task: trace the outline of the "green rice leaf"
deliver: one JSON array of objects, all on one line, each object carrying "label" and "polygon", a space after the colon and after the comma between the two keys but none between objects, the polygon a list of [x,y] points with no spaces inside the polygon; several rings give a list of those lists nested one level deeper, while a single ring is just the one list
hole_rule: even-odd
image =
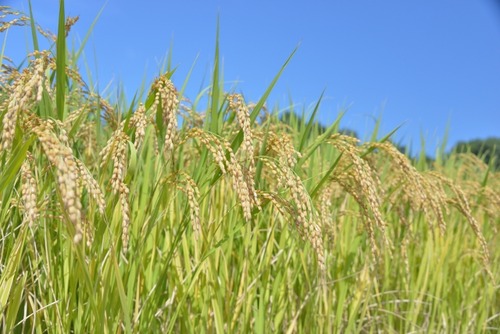
[{"label": "green rice leaf", "polygon": [[65,103],[66,81],[66,47],[65,24],[65,19],[64,0],[60,0],[59,16],[58,23],[58,30],[56,46],[57,53],[56,56],[56,95],[57,117],[60,120],[64,120],[66,115],[65,114]]}]

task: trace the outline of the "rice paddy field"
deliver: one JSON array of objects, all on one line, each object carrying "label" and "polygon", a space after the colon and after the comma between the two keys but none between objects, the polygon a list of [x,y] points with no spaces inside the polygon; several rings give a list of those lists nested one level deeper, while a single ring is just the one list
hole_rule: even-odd
[{"label": "rice paddy field", "polygon": [[247,101],[241,93],[224,91],[217,45],[210,87],[190,99],[182,94],[189,78],[177,78],[170,66],[132,102],[101,95],[83,80],[76,66],[80,52],[67,48],[65,37],[75,20],[60,13],[58,36],[44,35],[54,41],[49,50],[39,50],[35,22],[10,8],[2,7],[1,31],[20,25],[32,26],[34,51],[22,66],[13,65],[2,51],[0,104],[0,330],[5,333],[471,333],[498,333],[500,329],[500,173],[474,155],[438,152],[435,162],[406,156],[390,143],[390,134],[373,133],[372,140],[364,142],[338,131],[341,118],[321,132],[315,118],[321,107],[320,102],[306,115],[281,121],[277,111],[266,108],[266,99],[290,59],[286,61],[259,101]]}]

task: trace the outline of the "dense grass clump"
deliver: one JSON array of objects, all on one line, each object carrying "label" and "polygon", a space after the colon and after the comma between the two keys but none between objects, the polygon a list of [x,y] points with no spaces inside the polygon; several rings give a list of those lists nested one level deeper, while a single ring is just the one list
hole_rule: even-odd
[{"label": "dense grass clump", "polygon": [[[309,120],[290,115],[285,123],[263,105],[286,63],[260,100],[251,104],[236,92],[224,92],[219,77],[218,50],[206,107],[186,99],[174,83],[171,70],[155,79],[144,99],[127,106],[100,95],[85,84],[76,68],[77,54],[66,51],[65,36],[75,19],[65,20],[61,10],[60,29],[52,49],[32,52],[24,69],[4,65],[1,75],[0,114],[0,328],[5,332],[211,332],[493,332],[500,331],[499,265],[500,173],[470,154],[455,154],[430,166],[425,159],[412,161],[389,142],[389,136],[367,143],[338,131],[339,120],[326,129],[319,129],[314,119],[319,103]],[[30,21],[2,22],[2,27]],[[3,13],[17,15],[2,6]]]}]

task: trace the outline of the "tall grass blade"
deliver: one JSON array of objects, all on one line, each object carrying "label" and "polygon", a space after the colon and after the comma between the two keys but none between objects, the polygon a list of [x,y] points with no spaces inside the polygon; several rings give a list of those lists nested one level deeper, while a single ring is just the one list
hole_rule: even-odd
[{"label": "tall grass blade", "polygon": [[9,160],[5,165],[0,171],[0,194],[9,187],[9,184],[14,181],[18,174],[19,170],[25,159],[29,148],[35,139],[35,137],[31,137],[25,142],[15,148]]},{"label": "tall grass blade", "polygon": [[298,150],[302,152],[306,142],[308,139],[311,133],[312,127],[316,119],[317,112],[319,111],[319,108],[324,95],[325,91],[323,91],[320,96],[308,121],[301,138],[300,143]]},{"label": "tall grass blade", "polygon": [[314,140],[312,144],[305,148],[301,158],[297,161],[297,168],[299,168],[314,152],[318,147],[336,131],[338,130],[339,124],[342,118],[346,111],[341,111],[338,116],[334,123],[329,126],[326,131]]},{"label": "tall grass blade", "polygon": [[27,225],[22,225],[19,233],[14,243],[9,259],[6,264],[6,266],[3,270],[0,277],[0,311],[1,313],[5,312],[6,307],[8,307],[8,303],[17,274],[20,267],[20,263],[23,256],[23,248],[24,250],[28,230]]},{"label": "tall grass blade", "polygon": [[65,104],[66,82],[66,44],[65,17],[64,0],[60,0],[60,4],[58,22],[58,30],[56,46],[56,58],[56,97],[57,115],[57,119],[61,120],[65,120]]},{"label": "tall grass blade", "polygon": [[[297,51],[298,49],[298,45],[288,57],[263,94],[259,100],[254,107],[250,115],[251,124],[254,123],[271,92],[279,79],[287,66]],[[233,151],[237,150],[241,144],[243,140],[243,132],[240,130],[237,135],[234,139],[231,144]]]},{"label": "tall grass blade", "polygon": [[336,159],[332,164],[328,170],[323,176],[319,182],[314,186],[310,194],[311,198],[316,198],[317,195],[319,191],[322,187],[328,180],[333,172],[337,166],[343,154],[339,154],[339,155]]},{"label": "tall grass blade", "polygon": [[220,111],[220,70],[219,39],[220,31],[219,33],[220,25],[219,18],[217,18],[215,49],[214,61],[211,86],[210,97],[209,118],[208,129],[215,134],[219,134],[219,123],[221,118]]},{"label": "tall grass blade", "polygon": [[37,32],[36,26],[36,22],[34,17],[32,8],[32,4],[31,0],[28,1],[28,2],[30,17],[30,25],[32,38],[33,46],[35,51],[39,51],[39,46]]},{"label": "tall grass blade", "polygon": [[78,61],[80,57],[83,52],[86,45],[93,31],[95,26],[102,14],[109,0],[106,0],[105,2],[92,22],[86,34],[80,44],[79,48],[74,55],[74,62]]}]

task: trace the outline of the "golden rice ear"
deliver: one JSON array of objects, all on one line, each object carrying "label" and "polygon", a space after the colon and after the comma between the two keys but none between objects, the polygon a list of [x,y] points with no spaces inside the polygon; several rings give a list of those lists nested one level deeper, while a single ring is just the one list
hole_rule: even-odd
[{"label": "golden rice ear", "polygon": [[227,174],[227,167],[230,163],[226,157],[226,154],[224,146],[219,138],[213,134],[205,131],[199,128],[192,128],[186,133],[183,141],[178,144],[182,145],[187,139],[198,139],[211,154],[223,174]]},{"label": "golden rice ear", "polygon": [[393,192],[393,196],[389,197],[389,201],[395,206],[402,201],[408,202],[414,211],[423,211],[427,219],[429,226],[433,229],[433,221],[437,220],[440,231],[443,236],[446,231],[446,223],[444,217],[443,210],[446,206],[446,194],[442,188],[431,180],[427,178],[416,169],[405,155],[398,151],[396,147],[387,141],[383,143],[367,143],[363,146],[370,149],[377,149],[382,153],[389,157],[389,162],[391,165],[392,176],[385,187],[389,188],[393,187],[401,190]]},{"label": "golden rice ear", "polygon": [[122,250],[124,254],[128,251],[130,218],[129,189],[127,185],[124,181],[126,175],[127,161],[128,135],[123,131],[124,123],[123,121],[117,130],[113,134],[104,148],[100,153],[101,159],[101,168],[111,159],[113,163],[113,170],[110,182],[114,193],[119,195],[122,218]]},{"label": "golden rice ear", "polygon": [[10,151],[14,137],[18,117],[22,114],[27,112],[34,103],[41,100],[44,89],[51,90],[46,81],[45,72],[49,63],[49,51],[33,52],[34,59],[30,59],[30,65],[16,78],[12,84],[7,86],[6,89],[9,93],[4,104],[7,110],[3,118],[3,126],[1,136],[1,140],[0,151]]},{"label": "golden rice ear", "polygon": [[21,195],[23,202],[25,215],[24,216],[24,220],[27,221],[30,226],[34,226],[38,219],[40,215],[39,210],[37,203],[37,196],[38,192],[37,187],[37,183],[34,176],[32,172],[32,167],[30,161],[30,156],[24,162],[21,168],[21,178],[22,180]]},{"label": "golden rice ear", "polygon": [[318,218],[318,222],[322,230],[326,233],[330,240],[334,240],[335,236],[335,229],[334,222],[332,216],[333,206],[332,199],[334,188],[334,183],[330,183],[330,184],[324,187],[319,194],[317,201]]},{"label": "golden rice ear", "polygon": [[[291,219],[302,238],[309,241],[316,253],[318,264],[321,270],[326,269],[321,231],[318,224],[319,218],[312,205],[311,199],[301,180],[293,171],[289,166],[280,164],[278,160],[265,157],[260,157],[260,159],[265,165],[274,175],[276,179],[279,179],[278,186],[285,188],[289,191],[292,198],[292,202]],[[284,182],[283,185],[279,183]]]},{"label": "golden rice ear", "polygon": [[164,149],[167,153],[173,151],[177,135],[177,113],[179,105],[178,94],[176,88],[168,77],[168,73],[157,78],[151,86],[151,90],[155,95],[154,101],[150,109],[156,111],[158,107],[161,107],[162,113],[163,123],[165,127]]},{"label": "golden rice ear", "polygon": [[200,194],[198,187],[195,182],[187,173],[180,172],[184,179],[183,186],[178,186],[178,189],[186,194],[190,211],[190,216],[195,239],[199,240],[201,233],[200,210],[199,204]]},{"label": "golden rice ear", "polygon": [[481,246],[481,257],[486,271],[489,276],[493,279],[494,277],[490,269],[490,255],[487,242],[477,221],[474,217],[470,208],[469,202],[467,198],[462,189],[451,180],[438,173],[432,172],[428,174],[431,175],[437,179],[450,188],[453,193],[454,193],[455,197],[446,199],[448,200],[446,201],[456,208],[467,220],[478,240]]},{"label": "golden rice ear", "polygon": [[128,140],[129,138],[122,128],[123,124],[118,130],[116,130],[108,141],[106,146],[100,151],[101,163],[101,168],[111,159],[113,163],[113,171],[111,179],[111,185],[114,193],[118,193],[122,187],[122,184],[125,177],[127,164],[127,154]]},{"label": "golden rice ear", "polygon": [[234,186],[237,194],[240,201],[241,206],[243,210],[243,215],[246,221],[250,223],[252,215],[251,213],[252,209],[252,204],[251,195],[249,190],[249,186],[243,172],[241,165],[240,165],[230,147],[226,148],[230,151],[230,156],[228,168],[229,173],[232,177]]},{"label": "golden rice ear", "polygon": [[71,17],[68,16],[66,19],[65,24],[65,36],[67,37],[73,25],[75,25],[78,20],[79,20],[79,16]]},{"label": "golden rice ear", "polygon": [[120,185],[119,194],[121,207],[122,219],[122,252],[127,254],[129,242],[130,236],[129,237],[130,216],[129,193],[129,189],[126,184],[122,182]]},{"label": "golden rice ear", "polygon": [[146,128],[149,122],[150,122],[150,118],[147,117],[146,112],[144,105],[141,102],[139,106],[133,115],[130,120],[130,125],[135,127],[135,132],[134,145],[136,149],[140,148],[144,140],[146,132]]},{"label": "golden rice ear", "polygon": [[106,205],[104,195],[99,185],[93,176],[81,161],[75,158],[81,178],[83,185],[87,190],[91,197],[96,201],[100,215],[104,214],[105,209]]},{"label": "golden rice ear", "polygon": [[375,239],[375,226],[381,231],[383,239],[388,251],[391,251],[392,246],[386,232],[387,224],[384,219],[381,212],[381,203],[379,195],[380,190],[375,179],[376,173],[365,160],[361,157],[361,153],[357,145],[358,140],[352,137],[340,134],[335,134],[327,141],[333,146],[340,151],[343,155],[340,161],[340,165],[336,168],[332,177],[337,182],[354,198],[359,205],[361,210],[363,219],[370,241],[373,255],[378,259],[378,250]]},{"label": "golden rice ear", "polygon": [[250,118],[249,110],[240,94],[233,94],[228,96],[229,102],[229,108],[233,110],[236,114],[239,125],[243,133],[243,139],[242,150],[249,155],[249,158],[253,158],[253,153],[254,149],[253,144],[253,137]]},{"label": "golden rice ear", "polygon": [[56,169],[57,182],[64,208],[69,221],[75,226],[75,232],[74,240],[77,244],[82,238],[82,206],[80,198],[79,184],[80,174],[74,157],[71,149],[61,143],[50,129],[49,123],[42,123],[41,125],[32,129],[33,133],[36,134],[39,141],[47,158]]},{"label": "golden rice ear", "polygon": [[[0,6],[0,12],[2,19],[1,21],[0,19],[0,33],[5,31],[14,26],[24,26],[29,24],[30,20],[27,16],[23,15],[21,12],[13,10],[6,6]],[[13,18],[9,20],[3,20],[3,19],[8,16],[13,16]]]},{"label": "golden rice ear", "polygon": [[115,149],[112,156],[113,166],[113,171],[111,180],[111,184],[113,189],[115,193],[121,192],[123,186],[123,182],[126,174],[127,156],[126,157],[128,138],[122,131],[119,135]]},{"label": "golden rice ear", "polygon": [[104,112],[103,117],[106,122],[109,126],[109,128],[115,131],[119,129],[121,116],[105,99],[98,99],[99,107]]},{"label": "golden rice ear", "polygon": [[255,189],[255,160],[254,156],[255,148],[253,142],[254,135],[252,130],[249,110],[242,97],[240,94],[229,95],[229,108],[235,111],[239,125],[243,133],[243,142],[239,151],[243,157],[242,166],[246,166],[246,173],[244,173],[245,181],[247,184],[252,202],[258,207],[260,206]]}]

